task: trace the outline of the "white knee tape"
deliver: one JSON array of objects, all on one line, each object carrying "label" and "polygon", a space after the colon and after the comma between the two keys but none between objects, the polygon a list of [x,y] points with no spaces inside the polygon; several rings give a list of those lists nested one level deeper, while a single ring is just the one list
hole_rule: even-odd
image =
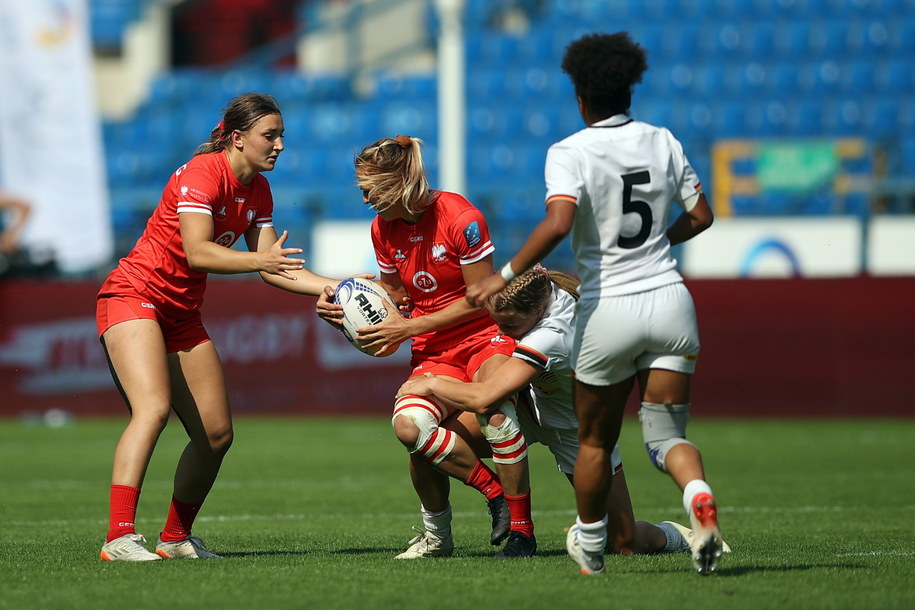
[{"label": "white knee tape", "polygon": [[434,464],[438,464],[450,453],[454,446],[455,440],[453,433],[439,427],[440,422],[444,419],[447,414],[446,409],[430,398],[413,395],[406,395],[395,401],[392,423],[399,417],[404,417],[410,420],[418,428],[419,432],[416,445],[411,449],[411,453],[419,452]]},{"label": "white knee tape", "polygon": [[503,423],[498,426],[488,425],[486,416],[478,415],[477,417],[482,433],[489,443],[493,454],[493,461],[498,464],[516,464],[527,457],[527,445],[519,424],[513,402],[507,401],[501,405],[499,412],[505,416]]},{"label": "white knee tape", "polygon": [[693,445],[685,439],[689,415],[689,404],[660,404],[643,402],[639,411],[639,417],[642,427],[644,443],[650,459],[653,465],[663,472],[667,472],[665,464],[666,456],[670,449],[679,444]]},{"label": "white knee tape", "polygon": [[417,447],[412,453],[419,452],[427,461],[433,465],[437,465],[449,456],[455,446],[455,434],[449,430],[440,427],[430,434],[421,434]]}]

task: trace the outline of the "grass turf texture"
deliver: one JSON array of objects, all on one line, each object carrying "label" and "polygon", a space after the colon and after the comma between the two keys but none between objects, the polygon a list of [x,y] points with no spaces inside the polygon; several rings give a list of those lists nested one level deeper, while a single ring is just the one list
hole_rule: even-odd
[{"label": "grass turf texture", "polygon": [[[407,475],[406,460],[385,419],[298,419],[238,418],[234,446],[194,528],[224,560],[204,561],[174,560],[140,564],[106,563],[97,559],[107,524],[107,490],[112,452],[125,420],[78,420],[75,425],[57,429],[0,421],[0,608],[193,607],[240,608],[594,608],[598,607],[809,608],[914,608],[915,538],[912,519],[915,502],[911,438],[915,438],[915,420],[800,421],[694,420],[689,437],[702,448],[709,477],[716,492],[724,535],[735,552],[725,556],[717,573],[704,578],[693,572],[687,555],[608,557],[606,576],[584,577],[564,552],[564,530],[575,517],[573,492],[543,446],[532,447],[533,504],[540,552],[535,559],[495,560],[488,542],[489,524],[484,502],[476,492],[453,481],[455,556],[449,559],[394,561],[420,522],[417,501]],[[638,422],[626,421],[621,445],[637,518],[655,522],[666,519],[686,523],[679,494],[667,477],[653,470],[641,449]],[[140,501],[137,529],[153,544],[166,516],[174,464],[185,442],[180,425],[174,418],[158,443]]]}]

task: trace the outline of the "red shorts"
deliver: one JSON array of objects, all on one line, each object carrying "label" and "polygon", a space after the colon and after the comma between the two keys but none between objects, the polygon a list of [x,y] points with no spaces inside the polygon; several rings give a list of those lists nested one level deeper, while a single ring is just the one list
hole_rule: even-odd
[{"label": "red shorts", "polygon": [[189,312],[189,316],[179,320],[162,315],[156,306],[143,297],[135,294],[111,294],[98,297],[96,319],[99,336],[116,324],[130,320],[147,319],[156,321],[161,326],[167,353],[173,353],[191,348],[210,339],[202,323],[200,311]]},{"label": "red shorts", "polygon": [[515,341],[507,336],[484,334],[478,334],[451,348],[435,354],[414,353],[411,363],[414,367],[410,377],[427,373],[452,377],[465,382],[472,381],[474,375],[488,358],[497,354],[503,354],[510,357],[515,350]]}]

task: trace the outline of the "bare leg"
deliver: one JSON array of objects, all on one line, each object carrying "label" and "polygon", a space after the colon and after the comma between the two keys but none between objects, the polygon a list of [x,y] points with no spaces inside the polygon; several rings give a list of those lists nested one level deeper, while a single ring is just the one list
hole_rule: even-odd
[{"label": "bare leg", "polygon": [[183,502],[194,504],[202,503],[210,491],[221,466],[223,459],[233,440],[232,422],[226,386],[220,360],[212,342],[205,342],[190,349],[169,356],[174,407],[181,419],[190,439],[178,463],[175,475],[174,496]]},{"label": "bare leg", "polygon": [[608,386],[591,386],[575,380],[574,393],[575,408],[579,423],[579,451],[574,470],[575,490],[579,516],[582,522],[594,523],[602,520],[606,514],[608,498],[612,485],[610,456],[619,438],[625,404],[633,385],[633,378],[624,381]]}]

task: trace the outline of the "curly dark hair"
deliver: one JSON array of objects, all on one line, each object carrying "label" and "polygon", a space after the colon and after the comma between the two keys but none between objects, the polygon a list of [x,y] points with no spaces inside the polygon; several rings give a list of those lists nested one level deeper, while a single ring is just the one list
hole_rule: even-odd
[{"label": "curly dark hair", "polygon": [[629,112],[633,86],[641,81],[643,74],[648,68],[646,53],[644,49],[632,40],[627,32],[618,32],[613,34],[597,33],[586,35],[568,45],[561,66],[563,71],[569,75],[575,89],[576,94],[590,111],[603,117]]}]

